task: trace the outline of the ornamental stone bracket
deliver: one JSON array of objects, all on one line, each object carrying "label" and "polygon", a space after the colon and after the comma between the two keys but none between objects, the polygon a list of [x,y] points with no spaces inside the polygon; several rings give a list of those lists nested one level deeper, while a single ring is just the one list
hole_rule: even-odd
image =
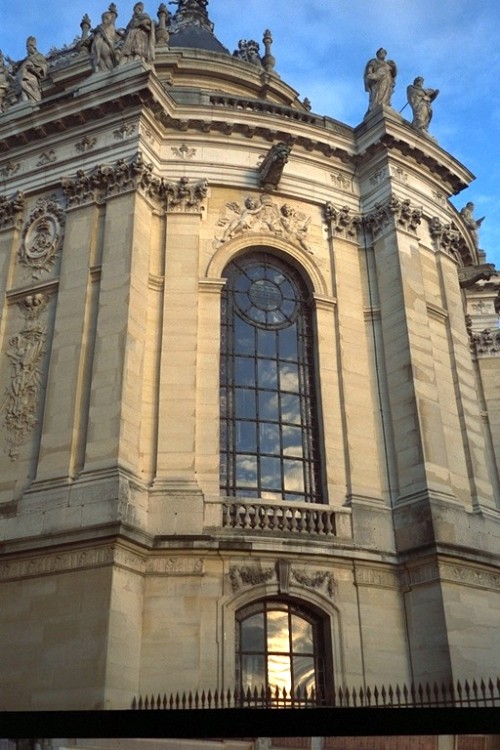
[{"label": "ornamental stone bracket", "polygon": [[201,203],[208,193],[208,183],[206,179],[191,183],[188,177],[183,177],[176,183],[171,183],[156,175],[152,163],[146,163],[140,152],[129,162],[122,158],[113,164],[98,165],[91,171],[78,170],[75,177],[63,177],[61,183],[68,209],[94,203],[101,204],[111,197],[129,192],[137,191],[164,207],[167,211],[186,212],[198,212],[202,210]]},{"label": "ornamental stone bracket", "polygon": [[39,279],[43,272],[48,273],[54,265],[62,244],[62,237],[65,217],[63,209],[55,200],[39,198],[24,227],[21,246],[18,252],[19,262],[30,270],[33,279]]},{"label": "ornamental stone bracket", "polygon": [[465,266],[458,269],[459,282],[461,288],[468,288],[474,285],[477,281],[482,280],[488,281],[492,276],[496,274],[496,270],[494,264],[484,263],[485,264]]},{"label": "ornamental stone bracket", "polygon": [[25,205],[25,198],[23,193],[19,191],[13,198],[9,199],[5,195],[0,195],[0,230],[18,227],[22,226],[22,215]]},{"label": "ornamental stone bracket", "polygon": [[277,582],[280,594],[289,594],[291,582],[299,586],[324,593],[331,599],[335,598],[336,588],[336,582],[334,576],[326,571],[309,571],[295,568],[288,560],[279,559],[274,567],[262,568],[258,566],[232,566],[229,571],[229,576],[233,593],[248,587],[261,585],[273,580]]},{"label": "ornamental stone bracket", "polygon": [[470,344],[472,354],[478,358],[484,357],[499,356],[500,354],[500,330],[492,330],[488,328],[480,332],[473,332],[469,329]]},{"label": "ornamental stone bracket", "polygon": [[376,203],[373,211],[364,217],[364,223],[371,232],[374,238],[380,235],[384,229],[391,227],[402,229],[408,232],[415,234],[423,215],[422,209],[411,205],[410,199],[399,200],[393,195],[386,204]]},{"label": "ornamental stone bracket", "polygon": [[20,447],[25,444],[30,434],[38,423],[37,415],[42,384],[42,364],[48,332],[48,328],[40,319],[46,309],[50,296],[44,293],[28,294],[19,304],[26,320],[25,325],[19,333],[10,338],[6,354],[11,362],[10,382],[6,389],[3,406],[5,410],[4,422],[5,430],[5,437],[8,447],[8,454],[13,461],[19,457]]},{"label": "ornamental stone bracket", "polygon": [[429,223],[429,232],[435,244],[436,249],[440,250],[454,258],[460,258],[464,266],[470,266],[474,265],[474,260],[466,241],[454,223],[443,223],[439,217],[432,217],[428,219]]},{"label": "ornamental stone bracket", "polygon": [[221,217],[217,223],[222,229],[215,238],[212,247],[217,248],[235,237],[243,234],[264,233],[286,240],[298,246],[310,254],[315,254],[307,242],[310,218],[289,204],[277,205],[269,195],[262,194],[258,198],[254,196],[247,196],[242,205],[236,202],[230,202],[226,204],[227,211],[225,216]]}]

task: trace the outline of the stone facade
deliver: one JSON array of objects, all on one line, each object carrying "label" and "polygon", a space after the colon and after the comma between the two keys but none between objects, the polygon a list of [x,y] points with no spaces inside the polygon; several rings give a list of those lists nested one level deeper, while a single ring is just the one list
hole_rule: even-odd
[{"label": "stone facade", "polygon": [[[2,709],[127,709],[137,694],[235,687],[236,614],[254,602],[291,601],[322,617],[328,682],[352,686],[495,676],[500,670],[500,522],[499,507],[500,407],[495,300],[499,286],[462,219],[447,199],[472,181],[471,172],[389,108],[375,107],[356,129],[313,114],[272,70],[217,51],[164,46],[157,46],[154,65],[139,60],[95,73],[86,48],[54,58],[52,75],[42,82],[43,102],[13,102],[0,116],[4,193],[0,198],[0,379],[2,388],[0,478],[0,592]],[[322,503],[289,505],[277,499],[229,497],[219,491],[219,397],[221,300],[226,266],[256,247],[298,269],[308,287],[314,324],[315,376],[321,422]]]}]

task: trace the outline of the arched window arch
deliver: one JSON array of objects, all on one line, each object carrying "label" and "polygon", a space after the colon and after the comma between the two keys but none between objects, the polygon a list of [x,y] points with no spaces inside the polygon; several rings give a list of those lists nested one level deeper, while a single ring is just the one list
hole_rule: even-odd
[{"label": "arched window arch", "polygon": [[259,691],[264,688],[272,703],[295,702],[313,698],[316,704],[324,703],[327,698],[327,672],[330,652],[325,617],[297,602],[279,598],[257,601],[236,612],[236,683],[243,697],[248,692]]},{"label": "arched window arch", "polygon": [[258,249],[234,260],[226,268],[224,274],[227,280],[222,299],[221,368],[221,491],[230,496],[241,496],[290,501],[323,502],[320,466],[317,404],[314,371],[314,334],[309,292],[300,274],[291,266],[269,252]]}]

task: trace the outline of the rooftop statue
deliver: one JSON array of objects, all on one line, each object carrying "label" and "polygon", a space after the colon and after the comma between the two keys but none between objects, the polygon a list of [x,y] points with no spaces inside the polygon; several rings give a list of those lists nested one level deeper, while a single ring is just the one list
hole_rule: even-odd
[{"label": "rooftop statue", "polygon": [[239,59],[259,67],[263,67],[262,61],[260,55],[260,46],[256,41],[243,39],[238,42],[238,49],[233,52],[233,56]]},{"label": "rooftop statue", "polygon": [[475,219],[473,215],[474,211],[474,202],[469,202],[460,210],[460,214],[471,233],[474,244],[477,250],[479,247],[479,242],[478,231],[485,217]]},{"label": "rooftop statue", "polygon": [[416,77],[412,85],[407,86],[407,98],[413,112],[413,117],[412,126],[423,133],[427,131],[432,118],[432,103],[439,94],[439,89],[423,88],[424,79],[421,77]]},{"label": "rooftop statue", "polygon": [[153,62],[155,55],[155,26],[149,15],[144,12],[144,5],[141,1],[134,5],[132,17],[126,28],[124,42],[120,54],[120,63],[136,60],[143,60],[146,62]]},{"label": "rooftop statue", "polygon": [[397,68],[395,62],[391,60],[386,60],[387,53],[385,49],[381,48],[376,52],[376,57],[371,59],[365,67],[364,76],[365,91],[369,92],[369,101],[368,112],[380,105],[385,105],[390,106],[392,94],[395,86],[395,81],[397,73]]},{"label": "rooftop statue", "polygon": [[171,4],[177,5],[178,7],[177,12],[188,11],[192,10],[197,11],[205,12],[208,5],[208,0],[171,0]]},{"label": "rooftop statue", "polygon": [[114,4],[111,4],[108,10],[103,13],[101,17],[101,23],[94,29],[90,49],[94,71],[105,71],[112,70],[118,63],[118,57],[116,49],[116,44],[121,38],[121,33],[115,29],[116,11]]},{"label": "rooftop statue", "polygon": [[39,102],[42,97],[41,81],[47,76],[48,64],[46,58],[36,49],[36,37],[29,36],[26,43],[27,51],[27,56],[19,65],[15,73],[15,78],[17,93],[20,101],[24,101]]},{"label": "rooftop statue", "polygon": [[0,113],[3,111],[7,103],[7,98],[10,86],[11,76],[10,78],[9,69],[5,63],[3,54],[0,50]]}]

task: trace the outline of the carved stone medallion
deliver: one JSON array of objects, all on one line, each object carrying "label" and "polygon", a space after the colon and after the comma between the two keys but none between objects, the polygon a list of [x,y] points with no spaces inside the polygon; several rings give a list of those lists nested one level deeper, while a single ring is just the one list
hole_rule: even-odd
[{"label": "carved stone medallion", "polygon": [[24,229],[22,243],[18,253],[20,262],[32,270],[32,278],[39,279],[42,273],[50,271],[54,264],[61,246],[64,221],[64,211],[58,203],[52,200],[38,199],[35,209],[31,213]]}]

